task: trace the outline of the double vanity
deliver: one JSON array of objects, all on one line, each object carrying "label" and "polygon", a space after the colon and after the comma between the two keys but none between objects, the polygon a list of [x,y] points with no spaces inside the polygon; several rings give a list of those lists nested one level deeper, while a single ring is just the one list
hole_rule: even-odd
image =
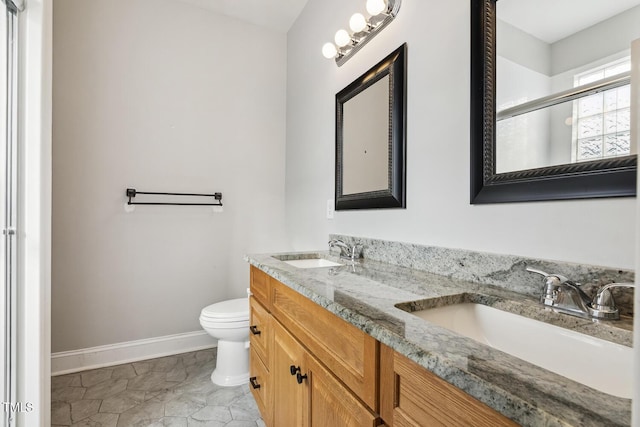
[{"label": "double vanity", "polygon": [[249,255],[247,259],[251,266],[251,387],[267,425],[428,425],[629,426],[631,415],[632,325],[629,292],[615,294],[622,315],[620,320],[597,320],[563,314],[540,303],[545,286],[538,276],[525,271],[527,266],[581,279],[589,293],[609,282],[633,281],[633,273],[535,260],[361,239],[365,257],[352,261],[340,258],[338,252],[325,252]]}]

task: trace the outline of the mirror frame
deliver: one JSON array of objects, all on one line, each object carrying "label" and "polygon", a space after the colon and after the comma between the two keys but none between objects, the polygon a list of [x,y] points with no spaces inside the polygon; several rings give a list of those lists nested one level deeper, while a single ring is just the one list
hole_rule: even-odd
[{"label": "mirror frame", "polygon": [[[336,94],[336,126],[335,130],[336,146],[335,169],[335,210],[386,208],[406,208],[406,67],[407,47],[405,43],[342,90]],[[389,144],[388,189],[349,194],[343,194],[343,148],[345,143],[343,136],[344,113],[343,104],[388,75],[389,77]]]},{"label": "mirror frame", "polygon": [[636,196],[636,184],[637,156],[633,155],[609,159],[545,167],[497,174],[496,169],[495,137],[496,110],[495,105],[496,75],[496,0],[470,0],[471,6],[471,59],[470,127],[471,157],[471,186],[470,204],[476,204],[613,197]]}]

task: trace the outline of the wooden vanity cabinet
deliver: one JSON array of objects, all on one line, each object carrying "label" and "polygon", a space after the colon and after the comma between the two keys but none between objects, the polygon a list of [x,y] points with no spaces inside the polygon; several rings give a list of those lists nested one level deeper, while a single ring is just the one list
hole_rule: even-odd
[{"label": "wooden vanity cabinet", "polygon": [[305,297],[252,266],[251,271],[250,326],[252,326],[250,360],[251,389],[266,425],[270,427],[344,426],[348,427],[379,426],[457,426],[494,427],[518,425],[501,414],[402,355]]},{"label": "wooden vanity cabinet", "polygon": [[260,334],[256,336],[251,331],[250,374],[258,383],[250,386],[264,420],[267,426],[377,426],[380,422],[377,412],[378,400],[377,370],[378,366],[378,341],[267,275],[269,299],[263,304],[264,292],[258,293],[257,288],[265,285],[264,273],[252,267],[250,326],[259,326]]},{"label": "wooden vanity cabinet", "polygon": [[381,363],[380,376],[380,412],[385,424],[391,427],[418,426],[457,426],[496,427],[507,426],[514,427],[519,425],[486,405],[385,345],[381,345],[380,350]]}]

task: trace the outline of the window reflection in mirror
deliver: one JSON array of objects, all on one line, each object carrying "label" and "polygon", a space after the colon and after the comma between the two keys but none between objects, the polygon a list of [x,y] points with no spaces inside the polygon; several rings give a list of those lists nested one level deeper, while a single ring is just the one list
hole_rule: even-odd
[{"label": "window reflection in mirror", "polygon": [[[640,0],[499,0],[496,4],[497,11],[496,30],[497,57],[496,62],[496,174],[636,154],[630,135],[631,117],[628,77],[630,70],[630,42],[640,37]],[[616,81],[609,89],[606,85],[596,93],[586,92],[577,99],[563,96],[578,89],[587,89],[595,83],[605,83]],[[550,98],[563,98],[563,102],[554,101],[552,105],[541,108]]]}]

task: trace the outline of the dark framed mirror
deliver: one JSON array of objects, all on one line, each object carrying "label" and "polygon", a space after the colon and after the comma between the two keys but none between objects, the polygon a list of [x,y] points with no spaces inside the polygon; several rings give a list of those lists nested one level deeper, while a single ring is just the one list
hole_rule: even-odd
[{"label": "dark framed mirror", "polygon": [[[560,14],[540,5],[534,0],[470,0],[471,6],[471,154],[471,204],[632,196],[636,194],[637,157],[629,126],[633,126],[627,95],[630,79],[630,43],[640,32],[639,20],[640,6],[627,3],[626,9],[609,11],[607,7],[617,7],[617,3],[603,0],[585,2],[585,7],[603,7],[595,15],[598,19],[569,30],[577,19],[574,15],[558,27],[568,32],[555,34],[539,32],[536,25]],[[619,41],[620,37],[611,37],[612,33],[629,35],[630,39]],[[525,94],[522,90],[536,85],[537,89]],[[533,123],[542,124],[539,128],[526,127]],[[601,43],[585,43],[590,39]],[[631,19],[628,28],[622,26]],[[536,19],[538,11],[544,16]],[[552,6],[563,2],[558,0]]]},{"label": "dark framed mirror", "polygon": [[336,96],[336,154],[335,177],[335,210],[385,208],[404,208],[406,204],[405,188],[406,140],[406,64],[407,48],[405,43],[341,91]]}]

